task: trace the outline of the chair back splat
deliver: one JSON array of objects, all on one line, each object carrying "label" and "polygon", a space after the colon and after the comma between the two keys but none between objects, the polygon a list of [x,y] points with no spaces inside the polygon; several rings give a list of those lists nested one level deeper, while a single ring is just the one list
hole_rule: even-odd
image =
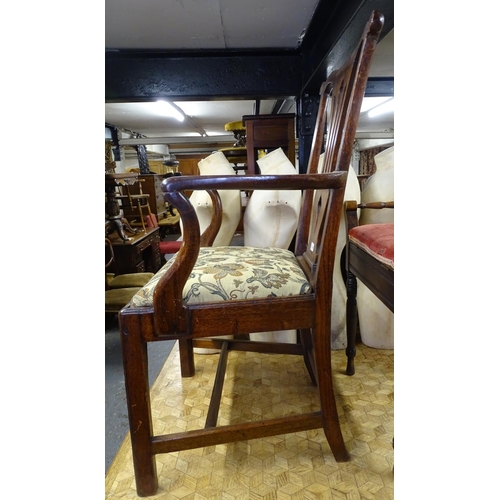
[{"label": "chair back splat", "polygon": [[[383,23],[383,15],[373,12],[354,53],[340,69],[332,73],[321,87],[320,103],[307,175],[184,176],[165,179],[162,184],[165,199],[177,209],[181,217],[185,235],[179,252],[166,263],[119,313],[126,392],[137,493],[141,496],[154,495],[158,488],[155,455],[170,452],[322,428],[334,456],[338,462],[350,460],[342,435],[335,399],[331,363],[330,329],[334,263],[337,237],[343,210],[343,198],[361,104],[366,85],[370,63]],[[318,389],[319,411],[217,426],[217,416],[221,400],[226,362],[232,350],[274,354],[298,355],[303,358],[307,372]],[[263,189],[278,190],[299,190],[303,192],[303,203],[297,232],[295,252],[279,248],[258,248],[241,246],[211,247],[213,239],[202,236],[196,214],[185,192],[204,190],[214,193],[225,189],[248,191]],[[205,428],[154,436],[147,370],[147,343],[178,338],[181,375],[185,377],[195,375],[194,347],[221,349]],[[246,334],[282,330],[297,330],[296,344],[245,341]],[[320,169],[320,156],[324,151],[324,160]]]}]

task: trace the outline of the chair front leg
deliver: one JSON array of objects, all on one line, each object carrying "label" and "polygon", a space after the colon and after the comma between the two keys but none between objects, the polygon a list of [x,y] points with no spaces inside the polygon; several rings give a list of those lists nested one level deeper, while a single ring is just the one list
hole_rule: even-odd
[{"label": "chair front leg", "polygon": [[137,493],[140,496],[150,496],[155,494],[158,488],[155,456],[152,450],[152,441],[153,433],[148,372],[148,366],[147,343],[141,340],[139,321],[136,317],[126,317],[121,323],[121,340],[123,360],[125,386],[127,397],[127,401],[131,441]]},{"label": "chair front leg", "polygon": [[317,382],[320,400],[323,428],[328,442],[335,458],[337,462],[343,462],[348,461],[350,457],[345,445],[342,434],[338,415],[334,392],[331,364],[331,351],[330,332],[324,331],[320,331],[324,329],[315,329],[313,342],[316,364]]}]

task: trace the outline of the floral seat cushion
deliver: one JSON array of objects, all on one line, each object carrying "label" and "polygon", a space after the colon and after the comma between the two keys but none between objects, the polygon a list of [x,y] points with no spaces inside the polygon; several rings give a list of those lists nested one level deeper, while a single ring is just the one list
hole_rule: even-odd
[{"label": "floral seat cushion", "polygon": [[[195,265],[183,291],[183,300],[187,303],[200,303],[240,299],[249,299],[307,294],[311,291],[311,286],[292,252],[279,248],[263,248],[231,246],[201,248]],[[175,255],[157,272],[151,280],[136,293],[131,302],[132,307],[152,306],[154,289],[160,279],[175,260]]]}]

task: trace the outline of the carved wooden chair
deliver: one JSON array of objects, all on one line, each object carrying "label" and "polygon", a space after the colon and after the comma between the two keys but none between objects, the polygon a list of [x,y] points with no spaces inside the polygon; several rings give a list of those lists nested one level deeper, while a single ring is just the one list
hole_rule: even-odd
[{"label": "carved wooden chair", "polygon": [[347,277],[346,290],[347,294],[346,313],[347,344],[346,351],[347,361],[346,374],[351,376],[355,374],[354,359],[357,351],[355,346],[358,322],[357,303],[357,280],[358,278],[394,313],[394,223],[359,225],[358,210],[367,209],[394,209],[394,201],[383,202],[359,203],[353,200],[347,200],[345,204],[347,241],[346,250],[346,265]]},{"label": "carved wooden chair", "polygon": [[[149,199],[150,195],[142,192],[142,183],[146,181],[142,179],[138,179],[138,193],[131,192],[132,186],[127,184],[119,187],[120,194],[116,195],[116,198],[122,200],[122,205],[123,203],[132,214],[139,214],[140,224],[145,232],[146,228],[146,218],[143,209],[151,219],[154,217],[150,208]],[[134,220],[131,224],[136,224]]]},{"label": "carved wooden chair", "polygon": [[[166,200],[178,209],[187,235],[178,254],[168,262],[119,314],[131,441],[137,492],[139,496],[154,495],[158,487],[155,458],[157,454],[322,428],[337,461],[347,461],[349,457],[342,435],[335,399],[331,363],[330,331],[333,269],[338,231],[343,211],[343,197],[359,114],[374,49],[383,24],[383,16],[374,11],[365,29],[358,47],[341,69],[331,74],[321,87],[320,103],[307,175],[188,176],[166,179],[162,185]],[[297,355],[302,356],[309,375],[318,388],[320,411],[222,426],[216,426],[227,357],[230,350]],[[257,190],[262,189],[303,190],[303,200],[294,253],[284,249],[229,246],[204,248],[195,211],[184,191],[207,190],[215,198],[219,189]],[[147,372],[147,343],[178,338],[182,377],[195,375],[193,347],[220,349],[219,364],[204,429],[154,436]],[[298,331],[298,342],[294,345],[212,337],[291,329]],[[323,173],[317,173],[319,156],[325,149]]]}]

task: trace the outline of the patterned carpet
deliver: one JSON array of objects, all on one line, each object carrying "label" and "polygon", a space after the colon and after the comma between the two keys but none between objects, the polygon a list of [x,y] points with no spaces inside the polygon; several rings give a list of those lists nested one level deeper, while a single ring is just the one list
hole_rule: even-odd
[{"label": "patterned carpet", "polygon": [[[345,355],[343,350],[332,351],[332,365],[339,413],[345,442],[351,456],[350,462],[336,463],[321,429],[161,455],[156,455],[159,489],[156,495],[148,498],[159,500],[249,499],[256,500],[343,499],[347,500],[368,499],[394,499],[394,451],[392,446],[394,416],[393,351],[373,349],[360,344],[357,351],[355,376],[345,376]],[[318,409],[316,389],[311,384],[301,357],[237,352],[230,352],[218,424],[226,424],[277,416]],[[151,394],[155,434],[203,427],[219,355],[196,355],[196,375],[185,379],[180,377],[178,348],[176,344],[153,386]],[[105,484],[106,499],[137,499],[128,433],[108,471]]]}]

